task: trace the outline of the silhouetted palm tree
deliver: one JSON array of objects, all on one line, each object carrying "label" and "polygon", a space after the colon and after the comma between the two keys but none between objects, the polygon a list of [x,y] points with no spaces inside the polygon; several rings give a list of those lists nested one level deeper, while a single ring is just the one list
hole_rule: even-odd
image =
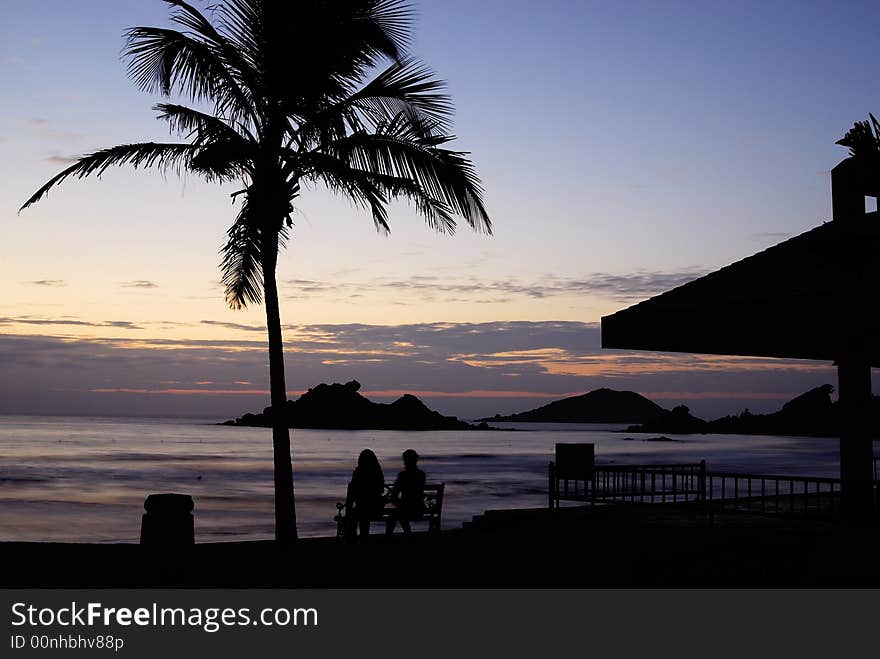
[{"label": "silhouetted palm tree", "polygon": [[429,69],[405,55],[411,31],[411,8],[402,0],[225,0],[202,12],[180,0],[163,0],[172,7],[171,19],[181,30],[139,26],[128,31],[124,53],[131,78],[145,92],[183,95],[209,112],[168,102],[154,106],[159,115],[186,143],[129,143],[87,154],[43,185],[21,208],[29,206],[66,178],[100,174],[113,165],[192,171],[210,181],[240,182],[240,208],[222,251],[222,279],[232,309],[265,300],[268,331],[275,479],[276,539],[283,544],[297,539],[289,431],[285,420],[286,391],[276,273],[277,251],[288,238],[294,202],[305,185],[321,184],[370,210],[378,231],[389,232],[386,205],[391,198],[407,198],[434,229],[452,233],[458,216],[475,229],[492,232],[483,202],[481,184],[466,153],[447,149],[452,104]]},{"label": "silhouetted palm tree", "polygon": [[880,123],[873,114],[869,112],[869,120],[854,123],[853,127],[836,144],[844,146],[849,148],[851,156],[863,162],[872,171],[880,172]]}]

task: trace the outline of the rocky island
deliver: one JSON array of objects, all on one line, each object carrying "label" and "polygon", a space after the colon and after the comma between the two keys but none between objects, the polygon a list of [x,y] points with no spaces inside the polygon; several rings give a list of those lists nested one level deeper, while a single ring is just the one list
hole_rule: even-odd
[{"label": "rocky island", "polygon": [[[359,393],[360,383],[355,380],[344,384],[320,384],[310,389],[296,400],[288,400],[285,409],[285,420],[289,428],[372,430],[485,430],[490,428],[484,423],[473,425],[460,420],[453,416],[445,416],[429,408],[415,396],[406,394],[390,404],[374,403]],[[226,421],[222,425],[266,427],[272,427],[272,408],[267,406],[262,413],[255,414],[249,413],[233,420]]]}]

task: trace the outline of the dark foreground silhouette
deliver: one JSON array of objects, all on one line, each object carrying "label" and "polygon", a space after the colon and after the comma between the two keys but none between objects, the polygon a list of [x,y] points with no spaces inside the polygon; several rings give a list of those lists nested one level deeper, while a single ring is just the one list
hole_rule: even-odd
[{"label": "dark foreground silhouette", "polygon": [[295,3],[263,0],[217,0],[200,9],[184,0],[167,0],[171,25],[131,27],[123,51],[130,77],[142,91],[162,94],[168,101],[154,108],[181,141],[128,143],[102,149],[81,157],[42,186],[21,207],[26,209],[66,179],[99,176],[112,166],[143,167],[193,175],[212,183],[235,183],[238,211],[222,251],[222,280],[228,305],[234,309],[264,302],[267,326],[270,398],[277,422],[273,427],[276,523],[276,539],[285,544],[296,540],[296,517],[289,431],[284,419],[287,399],[277,272],[278,254],[290,237],[296,203],[302,191],[319,187],[349,199],[356,206],[368,210],[378,232],[390,232],[389,204],[405,198],[431,229],[451,235],[460,219],[479,232],[491,233],[491,221],[483,203],[483,186],[467,152],[451,146],[453,105],[440,80],[408,52],[415,13],[404,0],[299,0]]},{"label": "dark foreground silhouette", "polygon": [[[309,390],[295,401],[288,400],[284,409],[286,425],[291,428],[391,430],[464,430],[489,429],[485,423],[475,426],[432,410],[415,396],[407,394],[389,404],[376,403],[359,394],[360,384],[356,380],[343,384],[321,384]],[[234,420],[226,421],[223,425],[273,427],[273,407],[268,407],[260,414],[246,414]]]},{"label": "dark foreground silhouette", "polygon": [[365,449],[359,455],[357,464],[347,488],[345,507],[347,520],[351,526],[359,532],[361,540],[365,541],[369,533],[371,520],[381,513],[384,507],[384,490],[385,484],[383,471],[377,457],[371,449]]},{"label": "dark foreground silhouette", "polygon": [[840,523],[718,515],[712,526],[686,512],[618,506],[598,506],[592,509],[572,508],[485,512],[462,530],[375,537],[368,545],[347,544],[332,538],[303,539],[286,551],[271,542],[202,544],[166,553],[135,545],[99,545],[31,543],[0,543],[0,562],[13,568],[0,573],[0,586],[111,587],[303,587],[604,586],[827,586],[880,587],[880,568],[875,551],[880,535],[878,528],[847,526]]},{"label": "dark foreground silhouette", "polygon": [[426,481],[426,473],[417,467],[419,458],[418,453],[412,449],[407,449],[402,456],[405,468],[398,475],[391,489],[390,503],[393,507],[390,513],[386,528],[386,535],[392,535],[395,527],[398,522],[405,534],[412,533],[410,521],[422,518],[425,509],[424,496]]}]

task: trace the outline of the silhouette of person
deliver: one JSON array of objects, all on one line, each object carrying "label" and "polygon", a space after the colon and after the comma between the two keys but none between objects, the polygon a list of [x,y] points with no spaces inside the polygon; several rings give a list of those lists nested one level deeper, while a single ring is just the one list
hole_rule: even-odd
[{"label": "silhouette of person", "polygon": [[405,469],[399,473],[391,491],[391,502],[393,506],[386,527],[386,535],[392,535],[397,521],[406,534],[411,533],[410,520],[421,518],[424,513],[424,491],[426,480],[426,473],[417,467],[419,457],[416,451],[408,448],[402,455]]},{"label": "silhouette of person", "polygon": [[359,529],[361,542],[365,542],[369,534],[370,520],[381,516],[384,505],[384,476],[378,458],[372,450],[366,449],[359,454],[357,466],[353,472],[351,480],[348,486],[346,498],[346,517],[352,526],[356,524]]}]

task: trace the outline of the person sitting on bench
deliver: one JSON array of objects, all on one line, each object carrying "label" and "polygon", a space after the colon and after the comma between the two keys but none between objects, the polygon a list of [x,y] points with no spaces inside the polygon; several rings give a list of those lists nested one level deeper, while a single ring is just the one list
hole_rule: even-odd
[{"label": "person sitting on bench", "polygon": [[381,517],[384,505],[384,476],[379,462],[374,452],[368,448],[360,453],[357,466],[354,471],[348,487],[346,499],[347,518],[352,525],[357,524],[359,528],[361,542],[365,542],[369,534],[370,519]]},{"label": "person sitting on bench", "polygon": [[393,506],[390,512],[386,527],[386,535],[392,535],[397,521],[406,534],[411,533],[410,520],[421,518],[425,511],[424,504],[424,492],[426,480],[425,472],[419,469],[417,465],[419,457],[416,451],[408,448],[402,455],[405,469],[399,473],[391,491],[391,502]]}]

